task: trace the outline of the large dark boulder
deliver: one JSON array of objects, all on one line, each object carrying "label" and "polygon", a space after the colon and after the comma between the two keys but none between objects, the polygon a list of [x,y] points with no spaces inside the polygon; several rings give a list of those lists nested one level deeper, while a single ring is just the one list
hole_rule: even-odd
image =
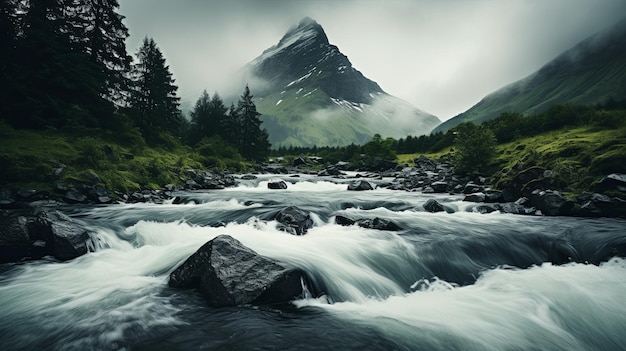
[{"label": "large dark boulder", "polygon": [[597,189],[601,191],[608,190],[615,190],[623,192],[626,192],[626,174],[613,173],[606,176],[602,179],[596,184]]},{"label": "large dark boulder", "polygon": [[66,215],[58,211],[45,211],[39,214],[31,229],[31,239],[41,239],[45,241],[51,249],[51,254],[59,260],[69,260],[80,256],[87,253],[91,244],[91,235],[84,227],[76,222]]},{"label": "large dark boulder", "polygon": [[79,223],[58,211],[46,209],[35,208],[30,212],[5,212],[0,215],[0,263],[13,262],[25,259],[37,259],[47,255],[51,255],[60,260],[69,260],[87,253],[92,244],[91,234]]},{"label": "large dark boulder", "polygon": [[429,199],[423,204],[423,208],[427,211],[432,213],[445,211],[445,209],[443,205],[438,202],[438,201],[433,199]]},{"label": "large dark boulder", "polygon": [[256,305],[287,302],[300,296],[303,292],[302,282],[306,280],[305,273],[299,269],[287,267],[283,264],[260,255],[237,240],[227,235],[220,235],[205,244],[169,275],[169,286],[176,288],[197,288],[211,306],[217,307],[250,304]]},{"label": "large dark boulder", "polygon": [[267,185],[268,189],[278,190],[283,189],[287,189],[288,187],[286,182],[282,180],[278,181],[269,182]]},{"label": "large dark boulder", "polygon": [[575,203],[571,200],[566,198],[556,191],[546,191],[536,190],[532,192],[530,199],[531,204],[538,209],[544,214],[549,216],[570,215]]},{"label": "large dark boulder", "polygon": [[447,192],[448,187],[449,185],[447,182],[443,181],[438,181],[434,182],[430,185],[435,193],[442,193]]},{"label": "large dark boulder", "polygon": [[352,191],[358,191],[373,190],[374,188],[369,182],[362,180],[358,181],[356,181],[349,184],[347,190]]},{"label": "large dark boulder", "polygon": [[279,229],[283,230],[295,235],[302,235],[306,234],[307,230],[313,227],[313,221],[311,217],[309,212],[303,210],[296,206],[290,206],[278,212],[274,218],[274,220],[278,221],[281,225]]},{"label": "large dark boulder", "polygon": [[23,216],[12,216],[0,215],[0,263],[14,262],[26,257],[30,256],[31,242],[29,235],[27,218]]}]

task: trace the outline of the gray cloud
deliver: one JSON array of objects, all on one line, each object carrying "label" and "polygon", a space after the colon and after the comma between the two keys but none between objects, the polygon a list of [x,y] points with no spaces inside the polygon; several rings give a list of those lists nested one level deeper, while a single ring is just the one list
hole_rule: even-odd
[{"label": "gray cloud", "polygon": [[202,90],[222,92],[231,89],[237,70],[260,54],[265,49],[277,43],[286,30],[305,16],[311,16],[324,27],[331,43],[336,45],[364,75],[380,84],[383,89],[444,120],[464,111],[489,93],[535,71],[548,61],[586,37],[618,21],[626,12],[626,0],[471,0],[398,0],[392,1],[370,0],[310,1],[264,0],[209,1],[195,0],[120,0],[121,10],[131,34],[128,43],[129,53],[135,53],[145,35],[152,37],[164,53],[180,88],[180,96],[194,102]]}]

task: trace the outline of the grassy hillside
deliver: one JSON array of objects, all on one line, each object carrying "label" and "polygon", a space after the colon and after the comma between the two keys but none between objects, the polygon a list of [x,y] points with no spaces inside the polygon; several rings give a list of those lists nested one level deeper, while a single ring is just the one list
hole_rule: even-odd
[{"label": "grassy hillside", "polygon": [[42,131],[24,130],[17,130],[0,123],[0,183],[3,187],[16,188],[32,188],[40,190],[54,191],[55,184],[61,182],[82,182],[90,184],[99,184],[109,189],[126,193],[140,189],[157,189],[168,183],[181,184],[185,169],[225,168],[240,169],[246,166],[238,159],[231,159],[220,154],[221,150],[207,150],[211,146],[194,150],[187,146],[183,146],[175,140],[170,140],[167,146],[149,147],[138,134],[133,141],[120,142],[117,138],[99,131],[74,133],[61,132],[51,129]]},{"label": "grassy hillside", "polygon": [[[552,170],[560,185],[563,192],[577,193],[593,190],[595,183],[603,177],[611,173],[626,173],[626,124],[624,120],[612,126],[604,126],[596,125],[572,127],[551,131],[528,137],[522,137],[506,143],[502,143],[497,146],[497,158],[493,161],[491,171],[494,176],[494,181],[505,180],[525,169],[536,166]],[[402,164],[406,163],[410,164],[420,153],[398,155],[397,161]],[[440,158],[450,155],[451,149],[448,147],[438,152],[425,155],[429,157]]]},{"label": "grassy hillside", "polygon": [[445,131],[460,123],[469,121],[478,123],[495,118],[502,112],[511,111],[526,114],[535,114],[544,112],[552,106],[565,103],[580,105],[604,103],[610,99],[620,100],[626,98],[626,19],[613,27],[611,31],[600,33],[581,42],[545,65],[540,70],[525,78],[502,88],[486,97],[467,111],[439,125],[434,131]]}]

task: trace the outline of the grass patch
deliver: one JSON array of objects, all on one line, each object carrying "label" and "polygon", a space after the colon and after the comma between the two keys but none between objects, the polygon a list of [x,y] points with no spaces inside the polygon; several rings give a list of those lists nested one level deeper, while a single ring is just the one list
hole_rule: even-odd
[{"label": "grass patch", "polygon": [[[150,147],[142,143],[125,146],[117,143],[106,135],[70,136],[54,130],[35,131],[29,130],[17,130],[0,123],[0,180],[4,186],[11,188],[32,188],[53,192],[57,183],[68,182],[81,182],[91,184],[98,184],[108,189],[127,193],[141,189],[156,189],[168,184],[182,184],[185,169],[211,169],[211,165],[206,156],[187,146],[175,143],[166,147]],[[226,168],[240,170],[250,166],[239,157],[234,159],[220,158],[218,167],[221,171]]]}]

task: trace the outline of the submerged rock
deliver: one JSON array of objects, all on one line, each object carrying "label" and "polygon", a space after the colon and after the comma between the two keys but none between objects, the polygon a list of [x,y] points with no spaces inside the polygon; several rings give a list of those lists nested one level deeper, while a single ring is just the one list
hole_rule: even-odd
[{"label": "submerged rock", "polygon": [[170,274],[168,285],[175,288],[197,288],[211,306],[217,307],[250,304],[259,304],[282,303],[290,301],[302,295],[303,291],[303,283],[306,279],[305,273],[299,269],[287,267],[283,264],[260,255],[229,235],[220,235],[205,244]]},{"label": "submerged rock", "polygon": [[306,234],[307,230],[313,227],[313,221],[311,217],[309,212],[303,210],[296,206],[290,206],[278,212],[274,218],[277,221],[282,225],[279,229],[283,230],[295,235],[302,235]]}]

